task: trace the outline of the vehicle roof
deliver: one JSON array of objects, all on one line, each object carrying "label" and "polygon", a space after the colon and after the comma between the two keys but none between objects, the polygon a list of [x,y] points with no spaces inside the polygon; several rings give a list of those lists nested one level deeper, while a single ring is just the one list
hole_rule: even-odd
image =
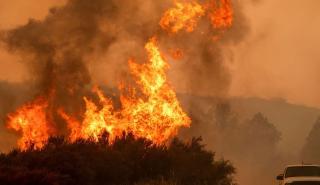
[{"label": "vehicle roof", "polygon": [[297,182],[310,181],[315,181],[320,182],[320,177],[315,177],[317,176],[313,177],[309,177],[301,176],[299,177],[290,177],[285,179],[285,183]]},{"label": "vehicle roof", "polygon": [[312,164],[299,164],[295,165],[287,165],[286,168],[291,167],[295,167],[308,166],[313,166],[320,167],[320,165]]}]

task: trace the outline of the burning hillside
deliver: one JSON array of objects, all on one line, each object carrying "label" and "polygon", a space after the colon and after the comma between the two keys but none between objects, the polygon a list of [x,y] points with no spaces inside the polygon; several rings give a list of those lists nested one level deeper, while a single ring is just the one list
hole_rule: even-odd
[{"label": "burning hillside", "polygon": [[[85,63],[86,56],[91,55],[90,51],[100,52],[104,50],[104,45],[113,40],[104,30],[113,25],[101,23],[103,15],[112,9],[112,5],[117,6],[118,3],[108,4],[109,1],[98,0],[93,6],[86,7],[99,12],[82,20],[77,20],[73,28],[59,22],[60,18],[72,14],[78,15],[77,8],[86,8],[81,6],[81,0],[71,0],[64,8],[52,9],[52,15],[47,17],[44,22],[31,22],[27,25],[5,34],[4,40],[10,49],[17,51],[26,57],[31,63],[31,69],[39,72],[36,82],[39,87],[36,93],[37,95],[35,99],[23,105],[8,115],[7,127],[21,134],[18,144],[23,151],[29,148],[42,149],[50,136],[67,135],[71,143],[79,139],[88,139],[92,138],[97,141],[100,135],[105,132],[109,133],[110,142],[124,133],[131,133],[138,138],[145,138],[158,145],[165,143],[171,138],[176,136],[180,127],[187,127],[191,124],[191,120],[182,108],[176,96],[174,89],[168,80],[167,75],[169,68],[168,58],[170,58],[170,50],[156,40],[164,39],[173,44],[176,36],[182,30],[188,33],[196,32],[198,23],[210,25],[211,37],[217,38],[215,32],[231,27],[233,11],[230,0],[211,0],[206,2],[186,1],[176,1],[168,9],[163,12],[157,27],[162,28],[163,32],[151,33],[146,44],[144,45],[146,57],[139,57],[146,62],[139,61],[133,57],[128,62],[129,69],[128,73],[132,75],[133,83],[126,82],[122,79],[118,79],[120,107],[116,108],[112,99],[105,95],[103,91],[89,81],[90,76]],[[91,28],[91,34],[86,31],[73,39],[69,39],[54,31],[54,29],[81,29],[85,30]],[[183,50],[177,48],[179,55],[189,55]],[[88,85],[93,87],[91,91],[87,90]],[[51,33],[43,36],[41,32]],[[89,46],[77,45],[81,43]],[[100,37],[91,37],[98,34]],[[213,44],[215,40],[210,40]]]}]

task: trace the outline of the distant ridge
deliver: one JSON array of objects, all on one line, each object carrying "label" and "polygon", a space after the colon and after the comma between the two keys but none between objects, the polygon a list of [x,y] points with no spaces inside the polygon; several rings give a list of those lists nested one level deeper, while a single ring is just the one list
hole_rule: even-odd
[{"label": "distant ridge", "polygon": [[282,99],[270,99],[270,100],[258,98],[244,98],[236,97],[231,99],[231,103],[233,108],[244,116],[248,117],[252,116],[255,112],[262,112],[279,130],[282,134],[282,138],[281,147],[288,152],[293,152],[301,149],[313,125],[316,120],[320,115],[320,109],[306,106],[302,105],[298,105],[289,103]]},{"label": "distant ridge", "polygon": [[233,98],[223,100],[213,97],[196,96],[184,94],[178,94],[179,98],[186,109],[193,114],[204,114],[218,102],[228,102],[231,106],[232,110],[236,112],[241,119],[250,119],[256,113],[260,112],[266,116],[276,127],[282,134],[282,139],[279,147],[281,152],[294,153],[298,151],[302,148],[309,133],[315,121],[320,115],[320,109],[306,106],[293,104],[286,102],[286,100],[278,98],[272,99],[265,99],[254,97],[242,98],[244,97],[231,97]]}]

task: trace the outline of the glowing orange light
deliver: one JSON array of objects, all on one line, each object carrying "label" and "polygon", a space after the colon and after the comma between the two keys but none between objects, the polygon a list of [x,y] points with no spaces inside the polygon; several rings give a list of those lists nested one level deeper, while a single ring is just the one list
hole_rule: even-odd
[{"label": "glowing orange light", "polygon": [[[166,77],[165,70],[169,67],[159,50],[156,44],[156,40],[153,38],[146,44],[145,48],[148,54],[149,61],[145,64],[139,65],[132,60],[128,61],[131,72],[135,77],[144,97],[139,98],[135,97],[134,92],[131,96],[125,95],[121,96],[122,109],[117,111],[113,109],[112,101],[104,96],[102,92],[98,89],[94,90],[99,98],[101,109],[93,102],[87,98],[83,98],[86,104],[86,111],[80,129],[70,132],[75,134],[71,136],[72,139],[79,138],[92,138],[97,139],[104,132],[108,132],[111,143],[117,137],[122,135],[123,132],[130,133],[137,137],[142,137],[152,140],[156,145],[166,141],[171,137],[177,134],[178,128],[190,125],[190,119],[180,106],[175,93],[168,83]],[[62,114],[65,120],[71,125],[77,125],[69,116]]]},{"label": "glowing orange light", "polygon": [[42,98],[39,98],[34,101],[26,104],[20,108],[14,113],[12,113],[8,116],[8,120],[7,127],[21,133],[22,137],[19,139],[18,144],[21,149],[24,150],[30,147],[37,148],[42,148],[45,143],[49,137],[50,131],[49,127],[47,123],[49,122],[46,112],[46,107],[47,109],[48,104],[46,100]]},{"label": "glowing orange light", "polygon": [[232,7],[231,2],[230,0],[218,0],[218,3],[217,0],[212,0],[212,2],[210,8],[211,13],[209,13],[209,17],[214,28],[228,28],[232,26],[233,20],[233,11]]},{"label": "glowing orange light", "polygon": [[175,7],[170,9],[165,12],[161,20],[160,21],[160,25],[163,29],[173,33],[177,33],[179,31],[184,29],[184,30],[188,32],[192,32],[196,26],[198,21],[205,13],[205,12],[202,6],[196,2],[175,2]]}]

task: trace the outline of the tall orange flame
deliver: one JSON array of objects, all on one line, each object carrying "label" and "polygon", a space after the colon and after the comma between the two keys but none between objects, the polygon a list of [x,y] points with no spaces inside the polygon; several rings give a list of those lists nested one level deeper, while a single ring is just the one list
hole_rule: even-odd
[{"label": "tall orange flame", "polygon": [[19,147],[24,150],[30,147],[38,148],[42,148],[48,138],[50,134],[50,130],[48,124],[49,121],[46,113],[46,109],[49,103],[43,98],[39,98],[34,101],[29,103],[28,103],[20,108],[14,113],[10,114],[8,117],[8,122],[7,126],[12,129],[21,133],[22,135],[18,142]]},{"label": "tall orange flame", "polygon": [[[121,136],[124,133],[132,133],[134,136],[147,138],[157,145],[166,142],[168,139],[177,134],[178,128],[185,126],[189,126],[191,121],[190,119],[180,106],[175,93],[167,81],[165,71],[170,67],[160,52],[154,37],[145,46],[148,56],[148,62],[141,65],[136,63],[132,60],[129,60],[129,66],[133,75],[135,76],[137,84],[142,93],[142,97],[137,97],[135,94],[136,89],[131,89],[131,93],[125,93],[125,89],[121,88],[123,91],[120,98],[122,106],[121,110],[114,110],[113,102],[108,98],[97,88],[93,90],[97,95],[99,99],[99,105],[95,104],[90,98],[84,97],[86,111],[81,122],[66,113],[61,109],[58,110],[59,115],[68,123],[69,135],[70,140],[74,141],[81,138],[98,140],[99,136],[105,132],[109,132],[109,138],[111,142],[117,137]],[[19,141],[19,146],[22,150],[32,147],[37,149],[42,148],[50,135],[50,130],[48,126],[50,121],[47,115],[48,102],[44,98],[40,98],[18,109],[16,113],[9,115],[8,127],[22,133],[22,137]]]},{"label": "tall orange flame", "polygon": [[[148,61],[144,64],[138,64],[133,60],[129,60],[129,65],[131,73],[135,78],[138,88],[139,89],[119,87],[121,93],[120,100],[122,108],[115,110],[112,100],[104,95],[102,91],[97,88],[93,90],[97,95],[99,102],[95,102],[87,97],[83,98],[85,105],[85,113],[80,121],[63,111],[63,107],[56,111],[67,123],[67,127],[69,131],[69,137],[71,142],[81,138],[87,139],[90,138],[97,140],[102,133],[107,132],[110,134],[109,138],[111,142],[117,137],[121,136],[123,132],[130,133],[137,137],[143,137],[149,139],[156,144],[164,143],[173,136],[176,135],[179,128],[185,126],[189,126],[191,121],[187,114],[183,111],[173,89],[169,84],[166,77],[166,71],[169,66],[159,49],[157,43],[156,38],[152,38],[144,47],[148,55]],[[208,15],[214,28],[221,29],[227,28],[232,25],[233,17],[233,12],[230,0],[210,0],[209,4],[200,4],[195,0],[191,2],[179,2],[177,0],[174,7],[165,12],[159,24],[163,29],[172,33],[176,33],[182,30],[189,32],[193,31],[201,17]],[[7,127],[19,132],[23,135],[17,143],[22,150],[32,147],[37,149],[42,148],[49,137],[53,132],[51,127],[52,119],[48,118],[49,106],[49,101],[43,98],[39,98],[31,102],[26,104],[13,113],[8,115],[8,120]],[[170,53],[176,60],[183,56],[183,51],[177,49]]]},{"label": "tall orange flame", "polygon": [[[133,122],[134,131],[139,136],[144,136],[147,138],[152,140],[157,143],[163,142],[172,136],[176,134],[178,128],[182,126],[189,126],[190,122],[189,118],[180,106],[175,93],[167,81],[165,71],[169,66],[161,54],[156,44],[156,40],[153,38],[146,44],[145,48],[148,53],[149,59],[148,63],[141,65],[136,64],[133,61],[129,62],[132,73],[138,78],[138,82],[145,96],[147,97],[146,100],[139,99],[136,103],[127,98],[123,98],[122,101],[126,108],[124,111],[127,118],[130,118],[129,122]],[[134,115],[132,117],[127,115]]]},{"label": "tall orange flame", "polygon": [[[148,63],[140,65],[131,60],[128,62],[132,73],[136,78],[144,97],[138,98],[133,93],[129,96],[125,95],[121,96],[122,109],[117,111],[114,110],[111,100],[105,97],[99,89],[94,89],[99,98],[102,108],[98,110],[98,106],[92,101],[87,98],[83,98],[86,104],[86,110],[84,119],[81,125],[77,131],[71,131],[71,141],[80,138],[89,138],[98,139],[99,135],[106,131],[111,135],[109,137],[111,141],[115,138],[122,135],[123,132],[129,132],[138,137],[142,137],[152,140],[156,145],[164,142],[177,133],[177,128],[190,125],[190,119],[180,106],[175,93],[168,83],[166,77],[165,70],[169,67],[160,52],[156,44],[156,39],[152,38],[144,47],[148,53],[149,59]],[[66,114],[61,114],[70,125],[78,125],[77,122],[71,119]]]}]

